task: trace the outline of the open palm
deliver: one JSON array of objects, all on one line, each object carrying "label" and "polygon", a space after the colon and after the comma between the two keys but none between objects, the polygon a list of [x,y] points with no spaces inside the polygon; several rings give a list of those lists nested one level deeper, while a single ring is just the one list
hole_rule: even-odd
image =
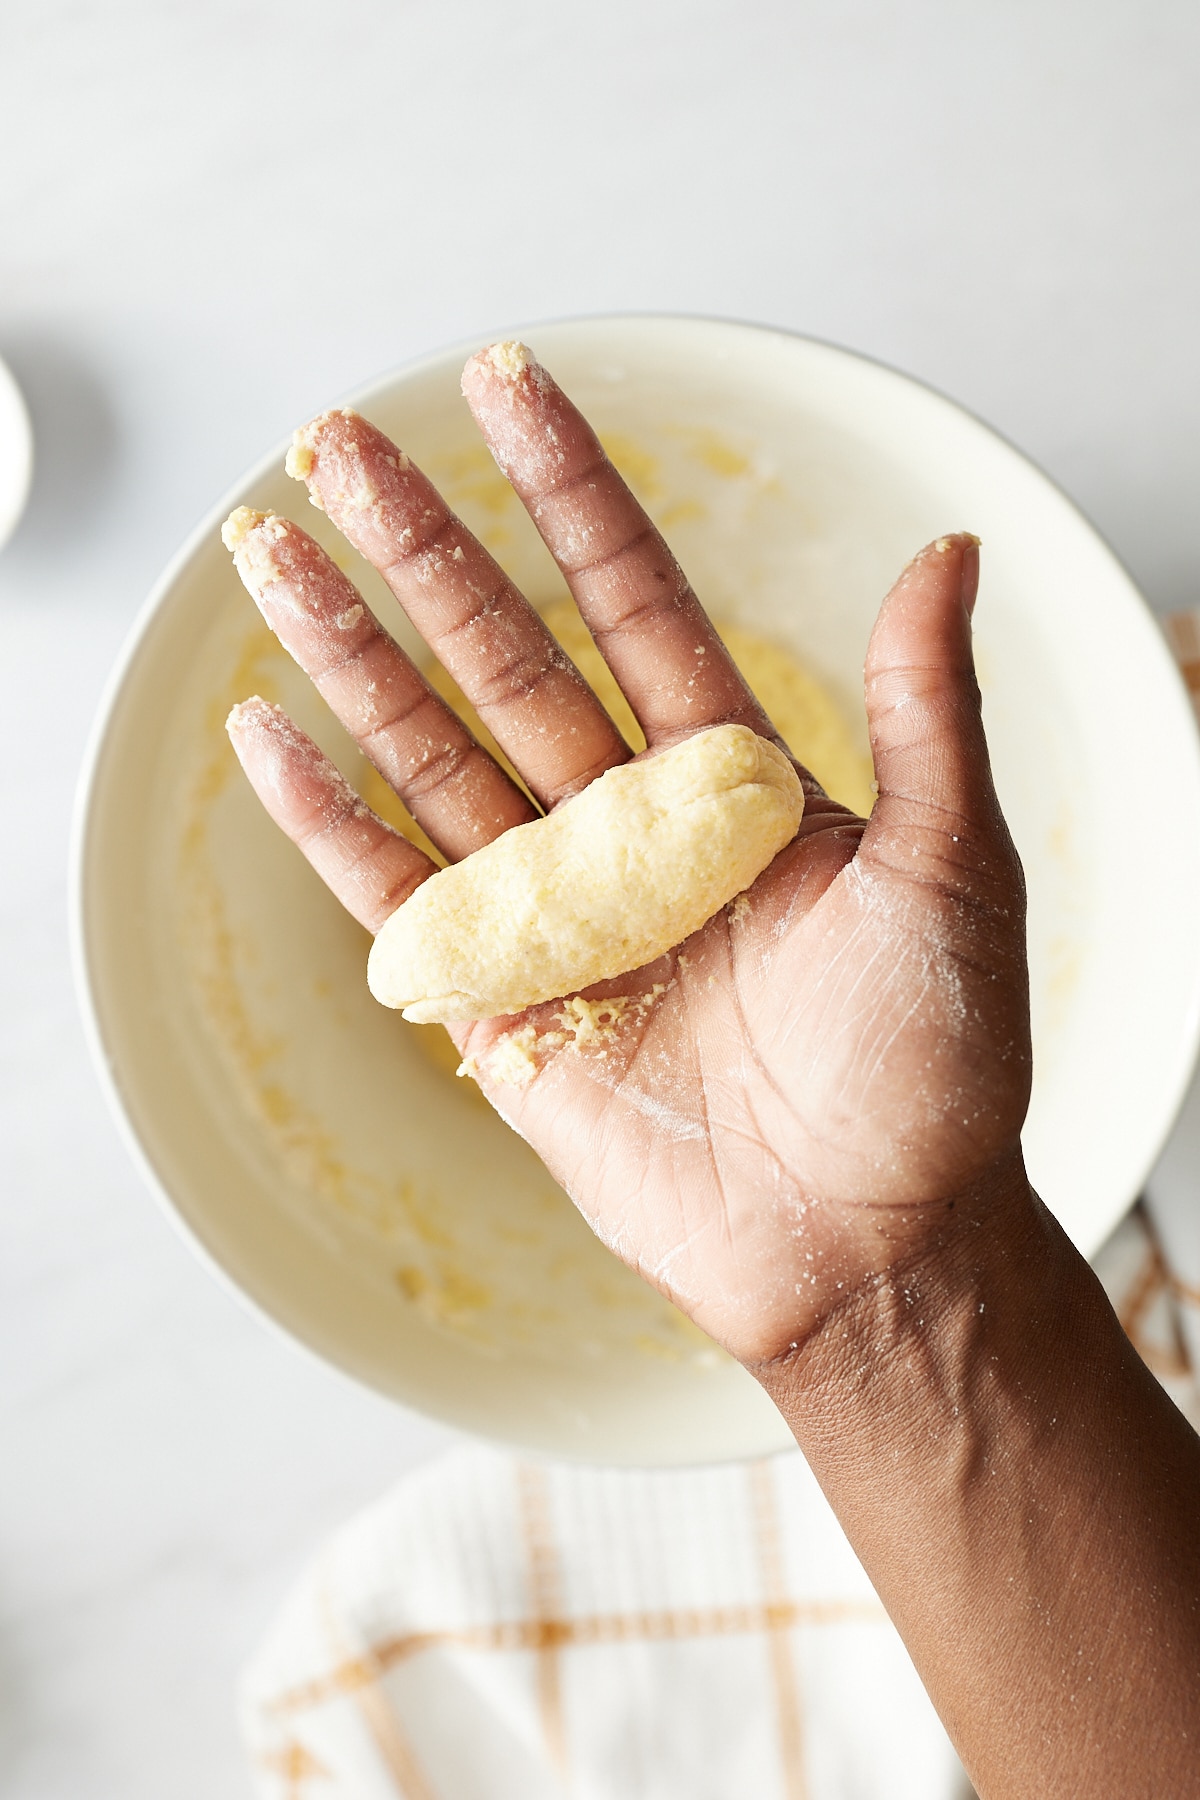
[{"label": "open palm", "polygon": [[[884,603],[867,658],[867,702],[880,798],[868,823],[828,800],[802,769],[809,798],[801,831],[746,894],[658,964],[587,992],[630,1001],[593,1043],[562,1030],[562,1002],[454,1031],[496,1108],[530,1141],[603,1239],[744,1362],[784,1355],[865,1281],[936,1245],[955,1207],[985,1191],[994,1170],[1018,1156],[1030,1065],[1021,874],[992,789],[970,650],[978,547],[959,534],[938,540],[913,561]],[[472,701],[543,810],[563,803],[631,751],[532,609],[404,454],[359,416],[335,411],[300,432],[288,464],[352,543],[378,568],[426,641]],[[532,515],[647,737],[647,756],[711,724],[738,722],[775,738],[670,553],[561,389],[518,345],[496,345],[467,364],[463,389],[492,451]],[[316,543],[288,520],[239,514],[228,533],[241,574],[270,624],[434,842],[452,860],[537,815],[534,806],[437,697]],[[431,861],[374,816],[290,719],[257,699],[236,708],[229,727],[240,758],[262,801],[350,911],[372,931],[434,870]],[[532,1079],[504,1083],[493,1046],[516,1028],[532,1051]]]}]

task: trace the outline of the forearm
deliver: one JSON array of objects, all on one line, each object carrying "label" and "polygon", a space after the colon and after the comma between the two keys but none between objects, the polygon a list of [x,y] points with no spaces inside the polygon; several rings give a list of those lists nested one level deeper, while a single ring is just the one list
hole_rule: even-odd
[{"label": "forearm", "polygon": [[948,1729],[985,1800],[1088,1795],[1090,1800],[1131,1800],[1200,1791],[1200,1442],[1133,1352],[1090,1270],[1014,1170],[976,1223],[966,1222],[936,1255],[856,1297],[813,1336],[792,1363],[757,1372],[792,1428],[897,1626]]}]

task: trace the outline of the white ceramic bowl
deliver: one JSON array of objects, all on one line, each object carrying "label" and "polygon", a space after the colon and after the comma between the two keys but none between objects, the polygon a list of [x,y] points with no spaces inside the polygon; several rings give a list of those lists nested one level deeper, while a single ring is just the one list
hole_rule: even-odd
[{"label": "white ceramic bowl", "polygon": [[[219,521],[235,502],[289,511],[333,547],[334,533],[283,472],[281,446],[195,531],[153,593],[117,674],[94,741],[79,828],[76,920],[81,978],[97,1056],[135,1155],[194,1243],[254,1305],[315,1352],[387,1394],[469,1429],[542,1451],[614,1463],[679,1464],[770,1452],[789,1440],[753,1383],[606,1254],[527,1150],[470,1090],[433,1067],[412,1030],[367,997],[364,940],[258,808],[226,748],[221,723],[231,701],[263,687],[280,695],[350,771],[354,750],[265,636],[218,540]],[[913,550],[939,532],[968,526],[985,541],[977,643],[999,789],[1028,873],[1037,1078],[1026,1143],[1034,1181],[1083,1251],[1095,1250],[1136,1193],[1165,1138],[1194,1060],[1200,990],[1200,757],[1187,698],[1153,620],[1110,552],[1060,491],[994,433],[935,393],[885,368],[818,342],[732,323],[625,316],[531,327],[525,335],[631,468],[709,606],[793,647],[858,716],[863,650],[880,597]],[[353,398],[433,474],[535,599],[555,591],[548,558],[485,456],[457,389],[467,345],[392,374]],[[337,555],[410,647],[414,637],[377,579],[338,542]]]}]

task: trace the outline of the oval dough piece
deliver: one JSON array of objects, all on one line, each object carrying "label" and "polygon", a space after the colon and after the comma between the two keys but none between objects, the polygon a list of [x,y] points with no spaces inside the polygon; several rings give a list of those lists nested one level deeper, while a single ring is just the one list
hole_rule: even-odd
[{"label": "oval dough piece", "polygon": [[453,1022],[511,1014],[649,963],[695,931],[754,880],[796,833],[804,807],[803,791],[793,766],[778,749],[742,725],[709,728],[659,755],[611,769],[551,815],[511,829],[484,848],[430,878],[383,924],[370,953],[367,978],[373,996],[415,1022]]}]

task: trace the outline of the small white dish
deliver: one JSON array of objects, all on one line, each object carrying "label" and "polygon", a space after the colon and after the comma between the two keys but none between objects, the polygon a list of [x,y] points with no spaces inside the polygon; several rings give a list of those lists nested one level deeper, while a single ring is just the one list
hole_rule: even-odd
[{"label": "small white dish", "polygon": [[22,394],[7,364],[0,360],[0,548],[13,534],[26,506],[33,475],[33,436],[28,411]]},{"label": "small white dish", "polygon": [[[76,840],[75,934],[81,987],[96,1057],[135,1156],[198,1250],[265,1314],[325,1359],[396,1398],[466,1428],[545,1452],[613,1463],[681,1464],[768,1453],[790,1440],[759,1389],[601,1250],[527,1149],[469,1091],[433,1068],[410,1029],[371,1002],[364,984],[365,941],[261,812],[235,767],[220,727],[230,702],[268,684],[350,770],[353,748],[263,633],[218,538],[220,519],[238,502],[290,512],[334,548],[386,620],[412,645],[400,611],[283,473],[281,445],[198,527],[156,587],[114,678],[88,761]],[[1133,1198],[1163,1144],[1193,1064],[1200,1011],[1200,750],[1184,688],[1151,616],[1106,545],[1046,477],[977,420],[920,384],[845,351],[779,332],[699,319],[617,317],[535,326],[523,333],[630,466],[708,605],[790,646],[859,715],[863,648],[882,593],[921,542],[960,526],[982,534],[985,560],[976,639],[998,785],[1028,876],[1037,1073],[1026,1147],[1035,1183],[1083,1251],[1095,1251]],[[466,345],[387,376],[353,398],[432,473],[536,600],[554,590],[544,551],[487,459],[457,390]]]}]

